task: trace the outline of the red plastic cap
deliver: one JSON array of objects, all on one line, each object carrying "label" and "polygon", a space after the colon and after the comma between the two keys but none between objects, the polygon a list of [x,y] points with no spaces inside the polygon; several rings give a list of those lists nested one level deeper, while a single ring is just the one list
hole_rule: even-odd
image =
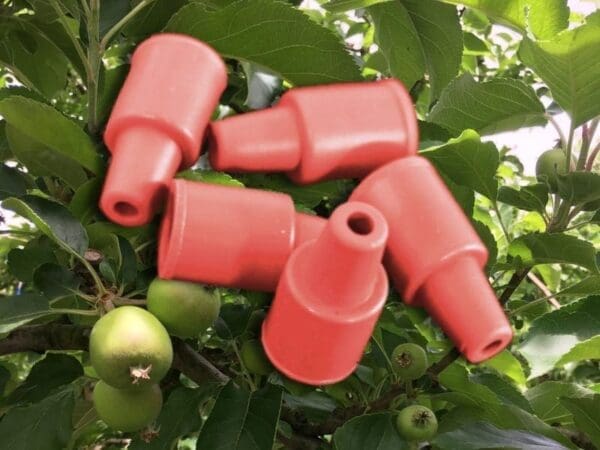
[{"label": "red plastic cap", "polygon": [[173,34],[159,34],[148,39],[138,46],[133,55],[130,71],[111,113],[103,139],[113,156],[101,201],[101,207],[110,220],[123,225],[130,226],[141,225],[149,221],[160,205],[160,201],[178,169],[191,166],[198,158],[207,123],[227,83],[226,68],[218,54],[204,43],[188,36]]},{"label": "red plastic cap", "polygon": [[[134,128],[121,133],[115,145],[126,150],[114,152],[106,179],[100,201],[100,208],[110,219],[124,226],[139,226],[151,221],[155,213],[160,210],[166,199],[169,185],[181,162],[181,153],[177,144],[162,133],[151,128]],[[144,148],[144,155],[141,159],[139,152],[128,151],[128,149]]]},{"label": "red plastic cap", "polygon": [[296,243],[296,224],[301,222],[302,238],[309,239],[316,237],[312,233],[320,233],[320,228],[314,223],[318,218],[309,221],[299,220],[290,197],[279,193],[181,180],[173,180],[159,236],[158,270],[160,278],[187,280],[232,287],[266,291],[274,291],[284,266]]},{"label": "red plastic cap", "polygon": [[317,238],[321,233],[325,227],[327,221],[321,217],[313,215],[297,212],[296,214],[295,233],[294,246],[297,247],[310,240]]},{"label": "red plastic cap", "polygon": [[367,204],[356,202],[349,202],[336,209],[318,238],[306,243],[295,250],[285,266],[271,309],[263,324],[262,341],[268,357],[279,370],[290,378],[311,385],[332,384],[345,378],[353,372],[361,358],[386,299],[388,291],[387,277],[381,263],[388,232],[385,220],[377,210]]},{"label": "red plastic cap", "polygon": [[[364,179],[351,195],[351,200],[367,202],[377,208],[387,220],[390,232],[385,259],[385,264],[391,279],[407,304],[425,307],[448,335],[472,362],[479,362],[492,356],[504,348],[510,340],[510,326],[482,270],[487,260],[488,253],[486,248],[432,165],[424,158],[416,156],[392,162],[382,167]],[[416,295],[420,291],[427,295]]]},{"label": "red plastic cap", "polygon": [[423,305],[431,316],[440,326],[470,362],[475,363],[484,361],[494,356],[510,344],[513,334],[511,327],[487,279],[479,268],[477,261],[470,257],[456,258],[431,275],[424,284],[419,293]]},{"label": "red plastic cap", "polygon": [[265,170],[278,172],[293,170],[300,162],[300,150],[299,133],[292,110],[282,107],[275,107],[259,111],[238,115],[222,120],[211,123],[208,134],[208,151],[211,167],[217,170],[235,172],[257,172]]},{"label": "red plastic cap", "polygon": [[236,116],[212,123],[209,138],[209,153],[212,166],[219,170],[244,172],[269,171],[285,171],[296,182],[305,184],[327,179],[363,177],[376,168],[392,160],[416,154],[418,145],[418,131],[415,113],[410,96],[399,81],[391,79],[378,82],[336,84],[292,89],[284,94],[276,106],[266,110]]}]

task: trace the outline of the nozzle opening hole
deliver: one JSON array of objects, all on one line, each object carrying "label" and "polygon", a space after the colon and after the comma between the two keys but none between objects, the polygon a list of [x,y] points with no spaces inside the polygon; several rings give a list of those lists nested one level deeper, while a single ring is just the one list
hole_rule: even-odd
[{"label": "nozzle opening hole", "polygon": [[484,348],[484,352],[491,352],[495,350],[502,345],[503,341],[499,339],[497,339],[489,344]]},{"label": "nozzle opening hole", "polygon": [[367,215],[363,213],[354,213],[348,218],[347,223],[349,228],[355,233],[359,235],[366,235],[370,234],[373,230],[374,226],[372,219]]},{"label": "nozzle opening hole", "polygon": [[119,214],[123,216],[133,216],[138,214],[138,210],[136,206],[135,206],[130,203],[123,201],[118,201],[114,206],[114,210]]}]

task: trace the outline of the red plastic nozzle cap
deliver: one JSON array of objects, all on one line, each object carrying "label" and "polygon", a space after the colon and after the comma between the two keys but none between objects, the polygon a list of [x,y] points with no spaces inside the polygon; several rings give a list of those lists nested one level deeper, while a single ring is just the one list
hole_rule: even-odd
[{"label": "red plastic nozzle cap", "polygon": [[[132,128],[121,133],[115,144],[110,168],[105,181],[105,185],[100,202],[101,209],[112,220],[124,226],[139,226],[149,222],[166,198],[169,186],[181,163],[181,153],[177,145],[163,133],[151,128]],[[141,152],[145,156],[140,159]]]},{"label": "red plastic nozzle cap", "polygon": [[[407,304],[426,308],[448,335],[472,362],[479,362],[502,350],[510,340],[510,326],[482,270],[486,262],[488,253],[486,248],[432,165],[424,158],[417,156],[394,161],[382,167],[364,179],[351,195],[351,200],[363,201],[377,208],[385,217],[389,226],[390,234],[384,260],[391,279]],[[426,295],[416,295],[425,291]]]},{"label": "red plastic nozzle cap", "polygon": [[158,272],[162,279],[179,279],[233,287],[267,291],[274,291],[284,266],[296,243],[296,228],[300,222],[302,239],[313,239],[320,230],[314,220],[304,221],[295,211],[291,197],[279,193],[182,180],[173,180],[159,236]]},{"label": "red plastic nozzle cap", "polygon": [[115,103],[104,134],[104,139],[112,157],[101,201],[101,208],[110,220],[127,226],[140,225],[149,221],[161,205],[165,189],[178,169],[191,166],[198,158],[207,123],[227,83],[226,68],[218,54],[204,43],[188,36],[173,34],[158,34],[148,39],[138,46],[133,54],[130,71]]},{"label": "red plastic nozzle cap", "polygon": [[[208,134],[208,149],[211,166],[217,170],[224,170],[236,172],[257,172],[267,169],[271,171],[288,171],[293,169],[298,165],[300,158],[300,148],[299,135],[292,109],[281,107],[276,107],[232,117],[225,120],[213,122],[210,126]],[[247,120],[250,114],[252,119]]]},{"label": "red plastic nozzle cap", "polygon": [[266,353],[274,365],[287,376],[295,380],[312,385],[332,384],[349,376],[357,366],[386,300],[388,289],[387,277],[381,263],[387,236],[387,224],[379,212],[369,205],[358,202],[349,202],[336,209],[318,238],[308,242],[294,250],[285,267],[270,311],[263,325],[262,340]]},{"label": "red plastic nozzle cap", "polygon": [[294,246],[297,247],[319,236],[325,227],[327,221],[321,217],[313,215],[296,212],[296,224]]},{"label": "red plastic nozzle cap", "polygon": [[212,123],[209,138],[209,152],[212,166],[218,170],[243,172],[266,171],[284,171],[296,182],[305,184],[327,179],[362,177],[389,161],[416,154],[418,145],[418,130],[414,108],[409,94],[399,81],[390,79],[385,81],[366,83],[345,83],[292,89],[285,93],[277,105],[269,109],[236,116]]},{"label": "red plastic nozzle cap", "polygon": [[440,326],[470,362],[475,363],[485,361],[500,352],[511,342],[513,334],[511,327],[488,281],[473,258],[467,256],[454,260],[431,275],[424,284],[418,295],[422,297],[421,302],[431,316]]}]

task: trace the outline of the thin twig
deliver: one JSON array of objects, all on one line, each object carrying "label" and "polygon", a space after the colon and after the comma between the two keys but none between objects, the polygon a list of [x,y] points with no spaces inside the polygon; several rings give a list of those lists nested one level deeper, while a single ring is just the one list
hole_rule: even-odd
[{"label": "thin twig", "polygon": [[589,172],[590,171],[592,171],[594,163],[597,157],[600,152],[600,142],[599,142],[594,149],[590,154],[588,160],[586,164],[585,170]]},{"label": "thin twig", "polygon": [[561,305],[556,298],[548,288],[536,275],[531,272],[528,272],[527,276],[545,296],[550,304],[558,310],[561,306]]},{"label": "thin twig", "polygon": [[100,56],[103,55],[108,45],[113,37],[129,22],[143,9],[150,4],[156,0],[142,0],[128,13],[112,27],[109,29],[100,42],[99,49]]},{"label": "thin twig", "polygon": [[496,201],[492,201],[492,206],[495,212],[504,235],[508,243],[512,242],[511,241],[508,231],[508,230],[505,225],[500,212],[498,205]]}]

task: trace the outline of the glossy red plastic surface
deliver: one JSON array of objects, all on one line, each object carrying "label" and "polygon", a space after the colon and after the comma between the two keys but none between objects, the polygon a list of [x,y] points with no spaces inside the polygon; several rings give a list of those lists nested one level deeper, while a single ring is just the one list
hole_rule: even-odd
[{"label": "glossy red plastic surface", "polygon": [[272,306],[263,324],[262,335],[263,346],[271,362],[289,378],[311,385],[332,384],[345,378],[353,372],[361,358],[386,299],[388,291],[388,280],[381,262],[388,233],[387,225],[383,217],[375,208],[361,202],[348,202],[336,209],[319,237],[297,248],[289,259],[280,280]]},{"label": "glossy red plastic surface", "polygon": [[159,236],[158,270],[160,278],[187,280],[232,287],[266,291],[274,291],[285,264],[295,246],[306,240],[314,239],[323,229],[326,220],[296,212],[291,197],[280,193],[182,180],[173,180]]},{"label": "glossy red plastic surface", "polygon": [[292,89],[285,93],[278,104],[273,108],[235,116],[211,123],[209,135],[209,155],[212,167],[220,170],[238,172],[254,172],[285,171],[294,181],[304,184],[327,179],[363,177],[379,166],[396,159],[415,154],[418,146],[418,131],[414,109],[410,96],[399,81],[390,79],[377,82],[336,84]]},{"label": "glossy red plastic surface", "polygon": [[424,307],[455,343],[457,347],[471,362],[479,362],[494,356],[509,344],[512,338],[511,327],[482,269],[486,262],[488,253],[486,248],[432,165],[424,158],[417,156],[392,162],[382,167],[364,179],[349,198],[371,204],[379,210],[387,220],[390,232],[385,259],[385,265],[391,278],[407,304]]},{"label": "glossy red plastic surface", "polygon": [[114,106],[104,134],[105,143],[113,155],[99,205],[110,220],[126,226],[136,226],[149,222],[162,204],[165,198],[168,186],[178,169],[191,166],[198,159],[205,130],[211,115],[227,82],[226,68],[218,54],[204,43],[188,36],[173,34],[158,34],[144,41],[135,51],[132,58],[130,71]]}]

